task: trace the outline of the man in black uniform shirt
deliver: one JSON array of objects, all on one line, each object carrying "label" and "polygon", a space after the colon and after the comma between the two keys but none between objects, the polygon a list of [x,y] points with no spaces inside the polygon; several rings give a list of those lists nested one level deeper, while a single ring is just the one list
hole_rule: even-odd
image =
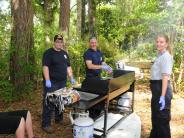
[{"label": "man in black uniform shirt", "polygon": [[43,56],[42,62],[43,70],[43,76],[44,82],[43,80],[44,85],[43,102],[42,122],[42,129],[48,133],[52,133],[53,131],[53,129],[51,127],[51,116],[53,111],[55,111],[55,123],[61,124],[63,120],[63,113],[59,113],[59,110],[53,106],[49,105],[49,106],[45,104],[45,99],[47,92],[50,92],[66,87],[67,75],[69,76],[71,84],[73,84],[75,83],[75,79],[73,77],[72,70],[71,68],[68,54],[63,50],[63,37],[60,35],[55,35],[54,40],[54,47],[47,50],[45,52]]}]

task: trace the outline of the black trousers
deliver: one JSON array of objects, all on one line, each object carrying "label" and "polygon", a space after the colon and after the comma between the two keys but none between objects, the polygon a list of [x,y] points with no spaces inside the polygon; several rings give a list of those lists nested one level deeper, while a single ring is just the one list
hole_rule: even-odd
[{"label": "black trousers", "polygon": [[99,103],[88,109],[89,111],[89,116],[93,119],[97,119],[97,117],[99,117],[101,113],[102,109],[103,111],[105,107],[104,108],[105,105],[105,101],[103,101]]},{"label": "black trousers", "polygon": [[152,94],[151,105],[151,113],[152,129],[150,134],[150,138],[171,138],[170,128],[171,112],[170,110],[171,106],[172,92],[170,84],[170,81],[168,81],[168,84],[165,99],[166,104],[164,109],[161,112],[160,108],[159,99],[161,95],[162,89],[162,80],[153,80],[149,81],[151,82],[150,86]]},{"label": "black trousers", "polygon": [[20,123],[22,116],[26,121],[28,110],[18,110],[16,111],[4,112],[0,112],[0,134],[14,134],[16,131]]},{"label": "black trousers", "polygon": [[66,87],[66,81],[63,81],[59,82],[52,82],[52,87],[50,88],[46,88],[44,85],[43,99],[43,103],[42,118],[42,127],[47,127],[51,126],[51,120],[53,111],[55,114],[55,121],[56,123],[59,122],[63,121],[63,115],[62,111],[61,113],[59,113],[59,109],[57,108],[53,105],[46,105],[45,101],[46,95],[48,92],[52,92],[59,89]]},{"label": "black trousers", "polygon": [[[89,86],[90,82],[92,82],[96,81],[96,82],[100,80],[101,80],[100,74],[97,75],[91,74],[92,75],[88,74],[82,84],[82,89],[84,89],[84,91],[89,91],[89,89],[95,92],[97,91],[98,93],[97,89],[99,89],[99,83],[95,88],[94,84]],[[104,110],[105,102],[106,101],[101,101],[101,102],[93,106],[88,109],[89,111],[89,116],[93,119],[97,119],[97,117],[99,117],[101,113],[102,110]]]}]

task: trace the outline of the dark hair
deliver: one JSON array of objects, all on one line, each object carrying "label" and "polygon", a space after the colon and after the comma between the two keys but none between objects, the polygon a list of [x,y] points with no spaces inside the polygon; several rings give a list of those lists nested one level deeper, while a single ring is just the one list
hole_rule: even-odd
[{"label": "dark hair", "polygon": [[168,44],[167,49],[171,55],[172,53],[172,49],[170,45],[170,41],[168,36],[164,34],[159,34],[158,33],[157,38],[160,37],[164,38],[167,44]]},{"label": "dark hair", "polygon": [[58,40],[62,40],[63,42],[63,36],[59,34],[57,35],[55,35],[54,38],[54,43],[58,38]]},{"label": "dark hair", "polygon": [[96,40],[98,39],[94,36],[96,35],[92,35],[89,39],[89,41],[93,39],[97,39]]}]

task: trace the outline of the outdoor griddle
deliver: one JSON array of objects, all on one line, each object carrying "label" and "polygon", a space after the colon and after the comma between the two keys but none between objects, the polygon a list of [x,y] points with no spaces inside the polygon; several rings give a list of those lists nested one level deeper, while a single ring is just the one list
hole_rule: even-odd
[{"label": "outdoor griddle", "polygon": [[[104,83],[101,84],[108,85],[107,88],[108,88],[106,94],[100,95],[96,94],[99,92],[95,92],[95,94],[91,94],[91,90],[90,93],[86,91],[82,91],[82,89],[80,88],[76,88],[81,95],[81,100],[73,104],[72,107],[73,107],[75,112],[77,109],[86,111],[87,110],[91,107],[103,101],[105,101],[104,116],[104,125],[103,130],[95,129],[95,131],[98,131],[103,133],[104,134],[100,137],[106,137],[107,133],[108,133],[109,129],[107,131],[107,116],[108,112],[109,104],[110,101],[128,91],[129,92],[133,92],[132,97],[132,107],[131,105],[132,110],[131,110],[133,113],[134,95],[134,90],[135,76],[135,72],[133,71],[118,70],[114,70],[113,73],[113,78],[101,81],[108,81]],[[90,82],[89,85],[96,85],[95,82],[92,84],[94,82]],[[115,123],[114,125],[116,125],[120,120]],[[100,87],[99,90],[100,92]],[[93,88],[92,86],[91,88]]]}]

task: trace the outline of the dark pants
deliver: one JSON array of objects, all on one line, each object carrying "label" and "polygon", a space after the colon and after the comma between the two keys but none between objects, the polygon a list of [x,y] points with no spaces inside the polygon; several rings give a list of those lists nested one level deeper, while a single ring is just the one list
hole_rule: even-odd
[{"label": "dark pants", "polygon": [[98,119],[96,118],[100,116],[98,115],[100,115],[102,110],[104,110],[105,102],[103,101],[99,103],[88,109],[89,111],[89,116],[94,119]]},{"label": "dark pants", "polygon": [[59,110],[60,109],[56,108],[56,106],[48,104],[49,105],[46,105],[45,98],[46,98],[46,94],[49,92],[52,92],[59,89],[66,87],[66,81],[61,81],[63,82],[52,82],[52,86],[53,87],[49,88],[44,87],[43,98],[43,104],[42,119],[42,127],[49,127],[51,124],[51,117],[53,112],[55,111],[55,122],[61,122],[63,119],[63,115],[62,111],[60,114],[59,111]]},{"label": "dark pants", "polygon": [[152,129],[150,134],[150,138],[171,138],[170,127],[171,114],[170,111],[171,106],[172,92],[169,80],[168,83],[165,99],[166,104],[164,109],[161,112],[160,108],[159,99],[161,95],[162,89],[162,80],[151,80],[151,84],[150,87],[152,92],[151,107],[151,111]]},{"label": "dark pants", "polygon": [[[97,103],[97,104],[93,106],[88,109],[89,111],[89,116],[93,119],[97,119],[97,117],[99,117],[102,111],[103,109],[104,111],[105,101],[101,101],[103,102]],[[86,76],[86,79],[92,79],[92,78],[97,80],[101,80],[100,74],[96,75],[89,76]]]}]

